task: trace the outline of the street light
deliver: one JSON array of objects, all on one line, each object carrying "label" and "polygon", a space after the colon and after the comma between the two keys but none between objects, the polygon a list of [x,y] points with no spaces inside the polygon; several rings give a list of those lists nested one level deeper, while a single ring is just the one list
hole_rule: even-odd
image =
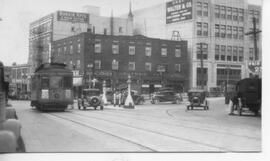
[{"label": "street light", "polygon": [[87,68],[89,68],[89,90],[91,87],[91,74],[93,66],[93,64],[91,63],[87,65]]}]

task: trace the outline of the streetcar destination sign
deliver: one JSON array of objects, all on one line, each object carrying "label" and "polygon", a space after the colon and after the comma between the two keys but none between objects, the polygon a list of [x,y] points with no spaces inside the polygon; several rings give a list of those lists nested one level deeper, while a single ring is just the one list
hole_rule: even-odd
[{"label": "streetcar destination sign", "polygon": [[192,0],[172,0],[174,1],[167,2],[166,5],[166,24],[174,23],[177,22],[192,19]]}]

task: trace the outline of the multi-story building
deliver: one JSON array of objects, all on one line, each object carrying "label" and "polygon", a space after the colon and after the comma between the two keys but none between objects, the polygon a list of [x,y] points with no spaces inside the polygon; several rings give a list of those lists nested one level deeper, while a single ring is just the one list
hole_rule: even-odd
[{"label": "multi-story building", "polygon": [[[174,37],[188,41],[188,55],[190,67],[190,88],[203,86],[208,89],[212,87],[221,86],[227,83],[232,84],[242,78],[249,77],[248,63],[254,59],[254,46],[253,37],[244,34],[247,33],[252,29],[253,24],[251,20],[254,16],[256,19],[256,23],[258,30],[261,26],[261,7],[248,4],[246,0],[174,0],[168,2],[140,10],[136,10],[133,12],[134,18],[134,32],[151,37],[166,39],[170,39]],[[261,38],[258,33],[258,42],[258,60],[261,61]],[[203,70],[201,70],[201,62],[203,62]],[[200,60],[202,56],[203,61]]]},{"label": "multi-story building", "polygon": [[104,17],[99,15],[99,7],[87,6],[85,8],[86,12],[82,13],[78,12],[60,11],[57,11],[39,19],[35,21],[30,24],[29,39],[29,57],[28,62],[31,67],[31,73],[33,73],[35,68],[42,63],[50,61],[51,43],[53,41],[61,39],[84,32],[91,32],[99,34],[112,35],[133,35],[133,16],[130,9],[130,13],[127,18],[119,18],[111,16],[112,17]]},{"label": "multi-story building", "polygon": [[21,96],[26,95],[30,92],[30,81],[29,83],[30,77],[30,66],[27,64],[14,64],[8,68],[12,68],[10,70],[11,74],[10,79],[11,77],[11,83],[9,84],[10,88],[10,94],[17,97]]},{"label": "multi-story building", "polygon": [[165,86],[172,87],[177,90],[182,91],[187,91],[189,84],[188,76],[187,47],[187,41],[177,41],[157,39],[149,38],[141,35],[129,36],[118,36],[94,34],[88,32],[55,41],[52,46],[52,53],[54,58],[54,62],[61,62],[67,64],[78,75],[84,75],[85,85],[89,84],[89,80],[96,79],[100,82],[95,84],[100,87],[102,83],[105,79],[108,87],[117,88],[125,88],[127,85],[127,78],[130,73],[132,80],[132,88],[137,90],[142,93],[146,94],[151,93],[156,89]]}]

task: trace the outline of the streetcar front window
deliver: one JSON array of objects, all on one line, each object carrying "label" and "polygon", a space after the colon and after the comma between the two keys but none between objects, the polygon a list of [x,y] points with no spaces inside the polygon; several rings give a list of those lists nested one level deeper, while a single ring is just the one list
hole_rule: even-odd
[{"label": "streetcar front window", "polygon": [[41,80],[41,85],[42,89],[48,89],[49,87],[49,78],[47,77],[43,77]]},{"label": "streetcar front window", "polygon": [[64,77],[63,82],[63,88],[67,89],[68,87],[68,89],[72,87],[72,77]]},{"label": "streetcar front window", "polygon": [[62,77],[58,76],[52,76],[50,80],[50,87],[53,88],[58,88],[62,87]]}]

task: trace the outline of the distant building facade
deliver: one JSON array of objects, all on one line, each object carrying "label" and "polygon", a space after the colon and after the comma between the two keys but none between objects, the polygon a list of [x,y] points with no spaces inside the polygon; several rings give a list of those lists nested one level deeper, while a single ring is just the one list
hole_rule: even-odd
[{"label": "distant building facade", "polygon": [[89,33],[83,33],[59,40],[53,42],[52,49],[53,61],[67,64],[72,70],[83,78],[82,86],[89,86],[89,80],[94,78],[98,80],[97,86],[101,87],[102,82],[105,80],[108,87],[119,89],[127,87],[127,78],[130,73],[132,80],[132,88],[135,89],[144,94],[148,94],[153,92],[159,88],[164,86],[171,87],[179,91],[187,91],[189,82],[188,78],[189,72],[187,58],[187,41],[178,41],[155,39],[139,35],[131,36],[118,36],[95,34],[93,34]]},{"label": "distant building facade", "polygon": [[[134,19],[134,32],[140,34],[151,37],[166,39],[172,39],[172,38],[188,40],[188,56],[190,67],[190,88],[203,86],[208,89],[212,87],[223,86],[227,83],[232,84],[243,78],[248,77],[250,72],[248,67],[251,61],[255,61],[253,37],[244,34],[252,30],[253,25],[252,20],[254,16],[256,20],[257,28],[261,29],[261,6],[247,4],[247,0],[181,0],[183,1],[174,0],[143,9],[133,11]],[[258,61],[261,62],[262,55],[261,48],[261,37],[258,33]],[[203,51],[203,69],[201,73],[201,51]]]},{"label": "distant building facade", "polygon": [[10,73],[10,82],[9,86],[10,91],[9,91],[11,95],[16,96],[18,99],[20,96],[27,95],[30,91],[30,81],[29,83],[30,77],[30,66],[27,64],[13,64],[13,65],[9,67]]},{"label": "distant building facade", "polygon": [[29,54],[28,63],[31,67],[31,73],[33,73],[35,68],[41,64],[50,60],[51,46],[52,41],[61,39],[84,32],[89,32],[98,34],[111,35],[133,35],[133,17],[121,18],[117,18],[112,15],[109,17],[104,17],[99,15],[99,7],[85,6],[84,9],[88,12],[77,12],[61,11],[57,11],[41,18],[35,21],[30,24],[29,35]]}]

